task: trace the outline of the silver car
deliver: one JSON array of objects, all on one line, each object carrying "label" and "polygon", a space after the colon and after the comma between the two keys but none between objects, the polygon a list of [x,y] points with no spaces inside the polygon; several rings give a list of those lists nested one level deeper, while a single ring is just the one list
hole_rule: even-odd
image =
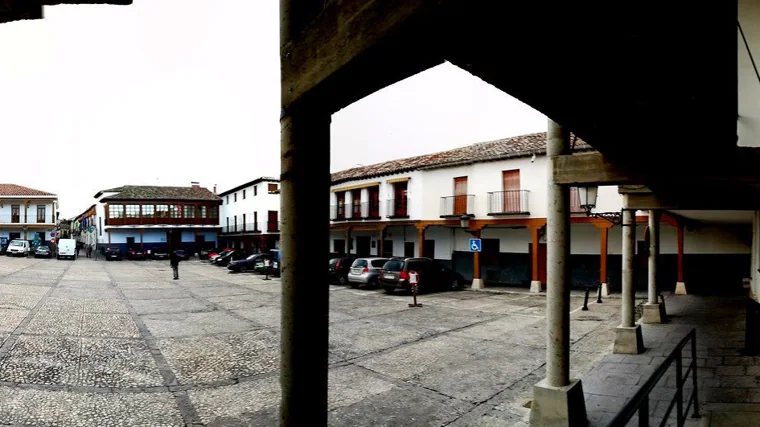
[{"label": "silver car", "polygon": [[361,285],[365,285],[371,288],[376,288],[379,284],[379,277],[382,267],[388,260],[388,258],[358,258],[352,263],[347,276],[349,284],[353,289]]}]

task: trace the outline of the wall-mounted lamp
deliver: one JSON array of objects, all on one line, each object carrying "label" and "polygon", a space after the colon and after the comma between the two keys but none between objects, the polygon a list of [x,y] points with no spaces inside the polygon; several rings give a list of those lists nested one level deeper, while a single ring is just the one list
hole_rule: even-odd
[{"label": "wall-mounted lamp", "polygon": [[622,214],[620,211],[616,212],[607,212],[595,213],[591,212],[596,208],[598,193],[598,186],[591,185],[589,186],[582,186],[578,187],[579,196],[581,209],[583,209],[588,217],[605,219],[615,225],[620,225],[622,222]]}]

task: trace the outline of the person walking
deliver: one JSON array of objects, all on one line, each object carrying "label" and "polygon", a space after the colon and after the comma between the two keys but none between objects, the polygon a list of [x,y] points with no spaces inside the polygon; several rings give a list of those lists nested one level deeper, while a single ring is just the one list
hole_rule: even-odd
[{"label": "person walking", "polygon": [[77,242],[76,247],[76,258],[79,258],[80,254],[81,245]]},{"label": "person walking", "polygon": [[86,256],[87,258],[91,258],[92,252],[92,246],[90,245],[88,245],[86,249]]},{"label": "person walking", "polygon": [[173,272],[173,280],[177,280],[179,279],[178,274],[178,266],[181,258],[180,257],[176,252],[177,251],[172,251],[170,257],[170,264],[172,268]]}]

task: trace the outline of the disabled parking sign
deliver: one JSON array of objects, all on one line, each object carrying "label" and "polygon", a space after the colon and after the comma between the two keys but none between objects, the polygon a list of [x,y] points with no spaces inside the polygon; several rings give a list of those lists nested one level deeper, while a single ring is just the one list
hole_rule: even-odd
[{"label": "disabled parking sign", "polygon": [[482,250],[482,243],[481,239],[473,238],[474,239],[469,239],[469,243],[470,251],[473,252],[481,252]]}]

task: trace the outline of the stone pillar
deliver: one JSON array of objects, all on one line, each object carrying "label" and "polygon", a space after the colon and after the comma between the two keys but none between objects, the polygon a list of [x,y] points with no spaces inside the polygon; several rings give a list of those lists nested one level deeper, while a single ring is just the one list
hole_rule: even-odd
[{"label": "stone pillar", "polygon": [[636,240],[635,233],[636,219],[634,210],[627,209],[627,195],[623,195],[624,201],[624,208],[622,212],[622,297],[621,305],[622,317],[621,325],[616,329],[616,335],[613,348],[613,353],[620,354],[641,354],[644,350],[643,339],[640,325],[635,324],[635,299],[634,278],[635,256]]},{"label": "stone pillar", "polygon": [[547,153],[550,163],[547,173],[548,190],[547,195],[548,206],[547,213],[547,307],[546,313],[547,327],[547,345],[546,378],[534,386],[534,399],[531,406],[531,426],[585,426],[587,422],[584,397],[581,381],[570,379],[569,359],[570,353],[570,309],[569,266],[570,244],[570,207],[569,188],[553,183],[554,157],[570,153],[570,144],[569,131],[549,119],[547,134]]},{"label": "stone pillar", "polygon": [[602,224],[597,222],[595,225],[600,231],[600,282],[602,289],[602,296],[606,297],[610,295],[609,289],[607,265],[608,257],[608,246],[609,230],[613,224],[607,223]]},{"label": "stone pillar", "polygon": [[386,227],[385,226],[381,226],[378,233],[379,235],[377,256],[382,258],[383,254],[383,244],[385,235],[385,231]]},{"label": "stone pillar", "polygon": [[327,271],[324,267],[325,258],[314,256],[314,243],[329,241],[329,212],[326,195],[330,190],[330,113],[316,108],[303,108],[284,110],[281,117],[281,215],[282,285],[280,382],[281,388],[280,427],[310,426],[321,427],[327,425],[327,387],[329,294],[327,286],[314,286],[315,282],[327,283]]},{"label": "stone pillar", "polygon": [[675,292],[676,295],[683,295],[688,294],[685,287],[684,274],[684,227],[683,223],[679,222],[677,229],[677,280]]},{"label": "stone pillar", "polygon": [[[473,281],[471,287],[473,290],[484,289],[484,284],[481,275],[480,256],[480,252],[473,252]],[[474,238],[480,239],[481,234],[481,230],[475,230],[471,232]]]},{"label": "stone pillar", "polygon": [[660,248],[660,224],[661,212],[656,210],[649,211],[649,236],[650,240],[648,262],[648,303],[643,306],[642,323],[664,323],[666,320],[666,313],[664,301],[660,303],[657,282],[657,267]]},{"label": "stone pillar", "polygon": [[531,245],[532,251],[531,255],[532,259],[532,278],[530,288],[531,293],[541,293],[541,283],[539,275],[539,255],[540,251],[539,232],[541,227],[537,226],[530,226],[531,238]]},{"label": "stone pillar", "polygon": [[752,236],[751,257],[750,286],[749,297],[757,300],[760,293],[760,273],[757,268],[760,268],[760,244],[760,211],[755,211],[753,214]]}]

